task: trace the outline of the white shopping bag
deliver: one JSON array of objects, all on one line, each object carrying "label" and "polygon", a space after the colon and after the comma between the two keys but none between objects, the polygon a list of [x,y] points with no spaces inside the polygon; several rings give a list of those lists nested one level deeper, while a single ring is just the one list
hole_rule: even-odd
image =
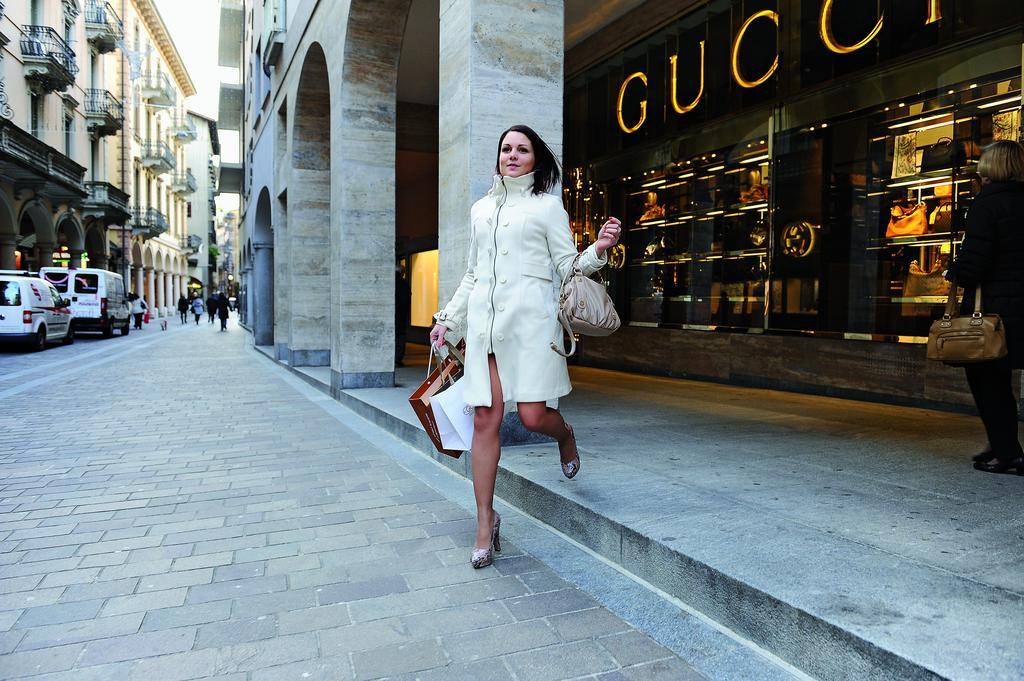
[{"label": "white shopping bag", "polygon": [[464,379],[460,379],[443,391],[434,395],[429,402],[435,417],[440,437],[444,448],[470,451],[474,428],[474,417],[475,409],[465,403],[464,396],[465,384]]}]

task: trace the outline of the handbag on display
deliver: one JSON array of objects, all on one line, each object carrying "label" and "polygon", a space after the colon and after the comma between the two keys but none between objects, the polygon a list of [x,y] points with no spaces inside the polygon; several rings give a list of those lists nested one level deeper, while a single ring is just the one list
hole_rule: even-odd
[{"label": "handbag on display", "polygon": [[913,260],[910,264],[907,277],[904,283],[903,296],[908,297],[937,296],[947,295],[950,289],[950,284],[942,275],[943,266],[941,260],[937,259],[929,271],[922,269],[917,260]]},{"label": "handbag on display", "polygon": [[657,233],[645,247],[644,253],[649,259],[658,256],[664,256],[666,251],[670,250],[674,245],[671,239],[665,233]]},{"label": "handbag on display", "polygon": [[917,133],[914,132],[896,136],[895,140],[893,161],[891,177],[896,178],[917,175]]},{"label": "handbag on display", "polygon": [[903,208],[897,205],[893,205],[890,210],[891,216],[886,232],[886,238],[922,235],[928,233],[928,225],[927,206],[922,203],[908,209]]},{"label": "handbag on display", "polygon": [[962,167],[966,159],[966,147],[962,142],[956,141],[948,137],[943,137],[933,144],[924,148],[920,168],[921,173],[958,168]]},{"label": "handbag on display", "polygon": [[929,217],[929,222],[935,231],[948,231],[952,229],[952,224],[953,208],[952,203],[944,202],[937,205]]},{"label": "handbag on display", "polygon": [[949,364],[958,365],[996,360],[1005,357],[1008,353],[1004,324],[998,314],[984,314],[982,308],[982,288],[979,283],[975,290],[974,312],[969,315],[956,315],[957,293],[956,281],[952,281],[943,317],[932,323],[928,335],[927,358]]},{"label": "handbag on display", "polygon": [[994,114],[992,117],[992,137],[993,141],[1007,140],[1014,141],[1019,141],[1021,122],[1021,113],[1020,108],[1016,110]]},{"label": "handbag on display", "polygon": [[437,417],[431,403],[438,394],[454,385],[464,367],[464,359],[462,353],[465,347],[465,342],[461,340],[457,347],[447,343],[448,353],[446,357],[438,357],[437,366],[432,368],[434,357],[440,352],[432,347],[427,369],[427,377],[409,397],[409,402],[432,443],[438,451],[454,458],[461,457],[463,450],[445,447]]},{"label": "handbag on display", "polygon": [[[559,296],[558,319],[560,325],[559,338],[550,344],[551,349],[564,357],[568,357],[574,354],[576,347],[575,334],[600,337],[612,334],[620,327],[621,321],[608,294],[604,285],[584,275],[579,265],[579,253],[562,282]],[[570,341],[570,349],[566,353],[564,346],[563,331],[568,334]]]}]

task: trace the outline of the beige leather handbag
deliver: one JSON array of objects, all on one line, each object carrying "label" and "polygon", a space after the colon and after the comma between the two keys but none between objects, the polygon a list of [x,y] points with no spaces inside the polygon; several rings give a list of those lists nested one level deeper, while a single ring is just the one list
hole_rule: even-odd
[{"label": "beige leather handbag", "polygon": [[579,255],[577,255],[561,285],[559,300],[558,319],[563,331],[569,335],[570,347],[567,353],[564,349],[564,339],[560,337],[557,341],[551,343],[551,349],[564,357],[572,356],[576,349],[575,333],[591,336],[607,336],[616,331],[621,325],[621,321],[607,292],[604,285],[585,276],[579,266]]},{"label": "beige leather handbag", "polygon": [[974,311],[969,317],[956,315],[957,286],[955,280],[951,285],[944,314],[941,318],[933,322],[928,334],[927,358],[956,366],[964,364],[989,361],[1005,357],[1008,353],[1004,326],[1000,317],[995,314],[984,314],[982,310],[982,291],[980,283],[976,287]]}]

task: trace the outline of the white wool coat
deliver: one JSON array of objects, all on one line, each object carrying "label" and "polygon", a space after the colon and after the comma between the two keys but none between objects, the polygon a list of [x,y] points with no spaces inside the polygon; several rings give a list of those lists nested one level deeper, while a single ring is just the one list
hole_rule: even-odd
[{"label": "white wool coat", "polygon": [[[465,401],[470,406],[492,406],[487,355],[494,353],[505,405],[521,402],[552,402],[572,391],[565,359],[550,347],[562,335],[557,319],[557,297],[559,286],[577,253],[561,198],[551,194],[532,195],[533,172],[519,177],[495,176],[491,190],[473,205],[471,212],[471,238],[467,270],[451,300],[436,316],[437,322],[466,338]],[[606,257],[598,257],[593,244],[582,253],[579,266],[588,276],[606,264]]]}]

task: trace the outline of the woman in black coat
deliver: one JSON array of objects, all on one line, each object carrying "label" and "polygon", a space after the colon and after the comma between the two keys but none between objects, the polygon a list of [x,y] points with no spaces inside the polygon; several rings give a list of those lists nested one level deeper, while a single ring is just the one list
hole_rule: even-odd
[{"label": "woman in black coat", "polygon": [[1018,408],[1011,381],[1012,369],[1024,368],[1024,148],[1016,142],[1004,140],[991,144],[980,157],[978,170],[984,184],[969,208],[964,242],[956,260],[945,275],[965,289],[960,314],[973,313],[976,286],[981,283],[983,311],[1000,315],[1004,323],[1009,353],[1004,359],[965,365],[966,377],[989,440],[989,449],[974,457],[976,469],[988,472],[1024,474],[1024,454],[1018,438]]},{"label": "woman in black coat", "polygon": [[220,322],[220,331],[227,331],[227,321],[229,317],[229,305],[227,297],[222,294],[218,295],[218,306],[217,311]]}]

